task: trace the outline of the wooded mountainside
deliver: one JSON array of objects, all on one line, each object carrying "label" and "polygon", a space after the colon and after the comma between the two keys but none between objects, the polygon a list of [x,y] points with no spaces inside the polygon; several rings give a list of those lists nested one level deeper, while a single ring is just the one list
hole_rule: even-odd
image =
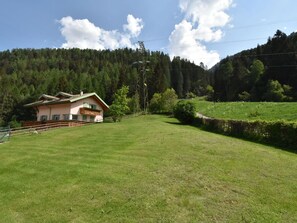
[{"label": "wooded mountainside", "polygon": [[132,97],[136,91],[136,86],[143,87],[137,81],[142,78],[143,69],[146,69],[146,73],[147,79],[146,84],[148,88],[149,100],[155,92],[163,92],[167,88],[174,88],[179,97],[184,97],[187,92],[193,92],[197,95],[204,95],[206,87],[209,82],[208,77],[208,72],[202,68],[188,61],[179,58],[175,58],[171,61],[168,55],[158,52],[146,52],[144,56],[136,50],[128,49],[121,49],[113,51],[106,50],[102,51],[73,49],[16,49],[9,51],[0,52],[0,123],[8,122],[12,119],[21,120],[26,120],[32,118],[32,112],[23,108],[24,104],[35,100],[42,94],[47,94],[54,95],[60,91],[76,94],[82,90],[85,92],[95,92],[104,100],[111,105],[113,95],[117,89],[124,85],[130,86],[129,96]]},{"label": "wooded mountainside", "polygon": [[214,86],[215,92],[214,99],[222,101],[234,101],[238,100],[251,101],[297,101],[297,33],[293,33],[288,36],[284,33],[278,30],[274,36],[268,39],[267,43],[250,50],[243,51],[233,56],[223,59],[213,70],[211,85]]},{"label": "wooded mountainside", "polygon": [[208,72],[203,65],[198,66],[186,60],[176,57],[171,61],[168,55],[161,52],[147,52],[143,56],[138,50],[126,49],[119,49],[114,51],[106,50],[102,51],[73,49],[18,49],[0,52],[0,125],[13,119],[20,120],[26,120],[32,118],[32,112],[23,108],[24,104],[34,101],[43,93],[54,95],[60,91],[72,93],[79,93],[81,89],[86,92],[95,92],[110,105],[113,95],[117,89],[124,85],[129,86],[129,98],[135,94],[137,84],[141,89],[141,84],[136,81],[141,80],[143,69],[146,70],[149,99],[156,93],[163,92],[167,88],[174,88],[179,97],[183,99],[190,91],[199,96],[208,94],[208,99],[219,101],[234,101],[238,100],[249,101],[297,101],[297,33],[293,33],[289,36],[278,30],[274,36],[268,39],[267,43],[226,58]]}]

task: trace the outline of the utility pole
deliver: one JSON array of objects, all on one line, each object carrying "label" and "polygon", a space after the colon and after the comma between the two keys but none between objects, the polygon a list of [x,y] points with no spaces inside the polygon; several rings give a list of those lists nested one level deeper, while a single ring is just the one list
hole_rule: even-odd
[{"label": "utility pole", "polygon": [[146,50],[143,41],[138,41],[139,47],[139,51],[142,59],[137,62],[134,62],[134,64],[137,63],[139,66],[140,75],[137,81],[137,85],[136,90],[138,93],[138,86],[140,86],[140,90],[142,91],[141,99],[142,97],[142,106],[145,113],[147,113],[148,101],[148,93],[147,78],[146,71],[149,71],[149,69],[147,69],[147,64],[151,62],[150,61],[146,61],[145,54]]}]

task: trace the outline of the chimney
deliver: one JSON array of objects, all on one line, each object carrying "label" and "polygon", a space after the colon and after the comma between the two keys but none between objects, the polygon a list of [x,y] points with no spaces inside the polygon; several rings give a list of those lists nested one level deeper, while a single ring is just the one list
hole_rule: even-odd
[{"label": "chimney", "polygon": [[81,97],[83,95],[83,91],[81,89],[80,94]]}]

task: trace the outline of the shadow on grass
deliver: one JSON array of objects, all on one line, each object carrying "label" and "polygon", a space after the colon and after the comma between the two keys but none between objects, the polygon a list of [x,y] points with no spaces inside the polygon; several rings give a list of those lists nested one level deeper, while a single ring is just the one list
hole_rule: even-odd
[{"label": "shadow on grass", "polygon": [[[197,122],[192,123],[194,124],[190,124],[188,125],[199,129],[200,130],[215,134],[223,135],[227,137],[240,139],[245,141],[250,142],[256,143],[262,145],[268,146],[285,151],[292,153],[297,154],[297,150],[295,147],[291,147],[282,145],[278,145],[272,142],[262,141],[256,139],[250,138],[243,136],[235,135],[225,134],[222,132],[212,130],[207,128],[208,127],[203,126],[199,123]],[[185,126],[188,124],[183,124],[176,120],[172,120],[174,121],[165,121],[165,123],[175,125],[181,126]]]},{"label": "shadow on grass", "polygon": [[183,126],[185,125],[177,121],[165,121],[165,123],[175,125]]}]

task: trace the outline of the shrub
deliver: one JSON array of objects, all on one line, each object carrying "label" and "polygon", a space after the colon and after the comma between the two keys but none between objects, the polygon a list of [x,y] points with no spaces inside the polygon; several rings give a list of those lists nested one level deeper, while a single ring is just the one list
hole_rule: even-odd
[{"label": "shrub", "polygon": [[296,139],[297,131],[297,123],[278,121],[274,122],[260,121],[250,121],[230,120],[203,118],[195,117],[195,122],[200,124],[200,125],[207,130],[223,134],[251,140],[278,146],[284,147],[297,152],[297,143]]},{"label": "shrub", "polygon": [[124,86],[120,89],[118,89],[114,95],[114,99],[112,105],[110,106],[109,113],[111,115],[114,122],[121,121],[122,117],[129,111],[127,95],[129,91],[129,87],[128,86]]},{"label": "shrub", "polygon": [[176,118],[182,123],[185,124],[189,124],[193,123],[194,120],[196,115],[195,105],[192,102],[188,101],[179,101],[175,106],[173,110],[174,116]]},{"label": "shrub", "polygon": [[155,93],[152,98],[150,102],[149,109],[152,113],[172,113],[177,100],[177,96],[174,89],[166,89],[166,91],[162,93]]},{"label": "shrub", "polygon": [[188,99],[192,99],[197,97],[193,92],[189,92],[187,93],[186,94],[186,98]]},{"label": "shrub", "polygon": [[160,113],[162,110],[162,95],[159,93],[154,93],[154,94],[150,102],[149,106],[149,110],[153,113]]}]

